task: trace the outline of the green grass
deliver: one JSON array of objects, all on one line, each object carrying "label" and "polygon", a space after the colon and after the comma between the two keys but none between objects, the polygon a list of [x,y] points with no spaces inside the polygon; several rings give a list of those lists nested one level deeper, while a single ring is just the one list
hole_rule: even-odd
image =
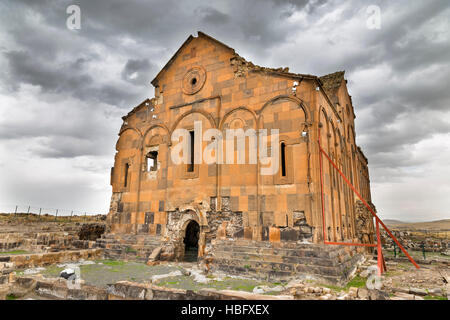
[{"label": "green grass", "polygon": [[357,275],[350,281],[348,283],[345,287],[345,288],[347,291],[350,287],[363,288],[367,285],[366,284],[367,279],[362,277],[358,275]]},{"label": "green grass", "polygon": [[23,250],[22,250],[14,250],[12,251],[0,252],[0,255],[11,255],[26,254],[30,252]]},{"label": "green grass", "polygon": [[365,288],[367,279],[358,275],[348,282],[346,286],[343,287],[335,285],[325,284],[319,284],[320,286],[328,288],[334,291],[340,291],[345,290],[343,291],[348,291],[350,287],[363,288]]},{"label": "green grass", "polygon": [[110,260],[100,260],[95,262],[100,263],[101,263],[108,266],[124,266],[125,264],[125,262],[124,261]]},{"label": "green grass", "polygon": [[423,297],[425,298],[423,299],[428,300],[448,300],[447,297],[441,296],[432,296],[428,295]]},{"label": "green grass", "polygon": [[6,300],[15,300],[18,298],[16,296],[12,294],[8,294],[6,297]]}]

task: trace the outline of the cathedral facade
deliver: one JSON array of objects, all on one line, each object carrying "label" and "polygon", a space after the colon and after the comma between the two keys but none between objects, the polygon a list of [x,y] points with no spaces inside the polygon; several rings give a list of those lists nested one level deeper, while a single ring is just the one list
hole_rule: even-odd
[{"label": "cathedral facade", "polygon": [[[111,234],[156,236],[163,245],[160,258],[182,260],[193,247],[195,256],[202,257],[209,253],[213,240],[238,239],[251,242],[320,244],[325,241],[340,242],[372,242],[373,221],[360,201],[328,160],[320,156],[319,145],[367,202],[371,203],[370,184],[367,159],[355,141],[355,115],[351,97],[348,92],[344,72],[338,72],[320,77],[312,75],[292,73],[286,68],[273,69],[257,66],[238,55],[235,50],[200,31],[197,37],[190,36],[151,82],[155,89],[154,97],[144,101],[124,116],[117,143],[114,166],[111,171],[112,198],[108,221]],[[175,163],[173,155],[179,141],[187,139],[190,150],[200,150],[202,155],[213,139],[198,134],[196,125],[201,125],[203,133],[211,129],[223,134],[223,143],[215,145],[224,148],[228,145],[227,131],[232,129],[249,134],[244,136],[244,154],[236,146],[232,153],[236,162],[216,161],[211,164],[186,155],[187,163]],[[252,154],[260,154],[261,143],[251,144],[251,133],[255,133],[258,141],[263,129],[267,133],[269,154],[276,155],[278,170],[272,174],[262,174],[263,170],[269,164],[252,160]],[[182,129],[189,133],[179,140],[174,135]],[[270,140],[275,128],[278,134],[277,140]],[[221,153],[216,148],[212,155]]]}]

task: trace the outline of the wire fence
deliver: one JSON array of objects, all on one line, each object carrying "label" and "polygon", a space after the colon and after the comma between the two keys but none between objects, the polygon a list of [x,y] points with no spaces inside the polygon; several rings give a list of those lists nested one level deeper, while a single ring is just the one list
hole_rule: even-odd
[{"label": "wire fence", "polygon": [[52,208],[40,207],[28,205],[4,205],[0,204],[0,214],[19,219],[20,218],[25,218],[43,220],[47,220],[51,221],[53,219],[54,221],[63,220],[103,220],[107,215],[103,213],[95,213],[86,211],[74,210],[59,208]]}]

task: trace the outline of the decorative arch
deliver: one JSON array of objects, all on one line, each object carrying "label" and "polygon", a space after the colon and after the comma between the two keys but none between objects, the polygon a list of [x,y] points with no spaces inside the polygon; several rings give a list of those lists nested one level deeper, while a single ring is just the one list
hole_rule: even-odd
[{"label": "decorative arch", "polygon": [[215,120],[211,114],[205,111],[201,110],[191,110],[186,112],[179,117],[177,119],[172,126],[169,133],[171,137],[174,131],[182,120],[189,115],[194,113],[198,113],[206,117],[206,118],[210,123],[212,127],[213,128],[217,128]]},{"label": "decorative arch", "polygon": [[276,101],[282,99],[290,100],[298,104],[303,110],[305,114],[305,121],[309,121],[309,110],[301,99],[295,96],[291,95],[279,95],[275,97],[266,102],[256,113],[261,117],[262,112],[263,112],[266,107],[272,104]]},{"label": "decorative arch", "polygon": [[125,127],[124,129],[120,131],[119,135],[119,139],[117,140],[115,148],[118,152],[120,148],[119,146],[124,137],[124,133],[130,131],[135,133],[138,134],[138,139],[139,137],[140,144],[142,144],[142,134],[138,129],[131,127]]},{"label": "decorative arch", "polygon": [[119,136],[123,134],[124,132],[128,130],[132,130],[134,131],[141,137],[143,136],[140,130],[139,129],[126,125],[128,126],[123,126],[120,131],[119,134]]},{"label": "decorative arch", "polygon": [[227,118],[233,114],[234,113],[240,110],[247,111],[251,114],[255,122],[255,126],[258,122],[256,113],[248,108],[243,106],[241,106],[236,108],[231,110],[232,111],[227,112],[221,120],[219,124],[219,130],[222,130],[224,125],[226,122]]},{"label": "decorative arch", "polygon": [[169,129],[163,124],[154,124],[147,129],[143,135],[143,140],[144,142],[146,138],[150,131],[156,128],[161,128],[166,131],[167,136],[169,133]]}]

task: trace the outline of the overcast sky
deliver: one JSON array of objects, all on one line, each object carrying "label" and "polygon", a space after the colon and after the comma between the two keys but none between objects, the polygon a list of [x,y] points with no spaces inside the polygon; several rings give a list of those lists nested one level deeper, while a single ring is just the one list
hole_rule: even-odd
[{"label": "overcast sky", "polygon": [[[357,141],[369,159],[373,201],[381,217],[412,221],[418,221],[450,218],[450,1],[309,1],[305,0],[187,1],[173,0],[157,1],[120,0],[91,1],[26,1],[13,0],[0,2],[0,208],[17,204],[107,213],[111,192],[109,178],[122,116],[154,92],[149,82],[189,35],[201,30],[234,48],[241,55],[257,64],[272,67],[288,66],[292,72],[322,75],[344,69],[356,112]],[[81,30],[71,30],[66,27],[67,7],[75,3],[81,8]],[[381,29],[368,28],[367,19],[372,15],[366,10],[370,4],[380,7]]]}]

